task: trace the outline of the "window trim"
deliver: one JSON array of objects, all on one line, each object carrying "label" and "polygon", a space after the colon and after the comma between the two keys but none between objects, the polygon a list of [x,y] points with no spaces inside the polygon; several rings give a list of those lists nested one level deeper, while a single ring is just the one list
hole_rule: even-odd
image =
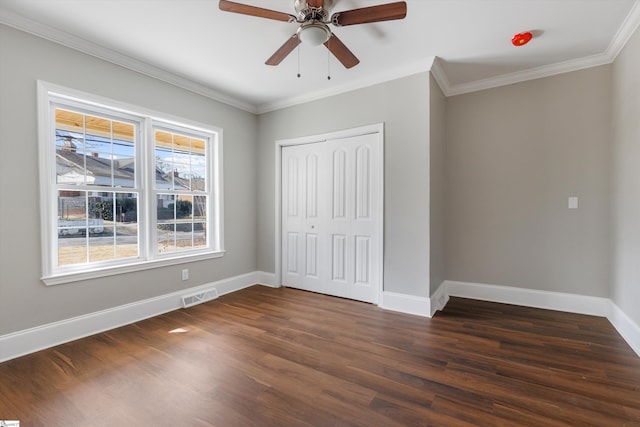
[{"label": "window trim", "polygon": [[[79,281],[220,257],[224,256],[223,207],[223,132],[220,128],[106,98],[43,81],[37,80],[38,124],[38,144],[40,177],[41,247],[42,280],[46,286]],[[57,240],[53,234],[57,229],[57,214],[53,211],[56,204],[56,189],[55,148],[50,139],[55,129],[55,109],[51,106],[61,102],[68,106],[76,103],[79,108],[95,107],[92,113],[122,114],[140,123],[138,133],[140,140],[136,147],[136,170],[143,171],[133,190],[141,195],[138,203],[139,257],[114,262],[108,261],[98,266],[58,269],[54,266]],[[209,198],[208,207],[209,216],[207,224],[212,231],[209,237],[209,249],[159,254],[153,247],[155,219],[155,188],[149,168],[154,168],[153,162],[154,156],[152,139],[153,129],[158,127],[175,128],[210,137],[207,152],[209,159],[207,170],[207,179],[210,185],[206,194]]]}]

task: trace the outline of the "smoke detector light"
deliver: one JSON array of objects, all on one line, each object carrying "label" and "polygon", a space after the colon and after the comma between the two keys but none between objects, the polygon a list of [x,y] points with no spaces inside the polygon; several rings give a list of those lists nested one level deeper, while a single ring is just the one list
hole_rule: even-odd
[{"label": "smoke detector light", "polygon": [[528,43],[533,37],[532,33],[530,32],[525,32],[523,33],[519,33],[513,36],[512,40],[512,44],[515,46],[522,46]]}]

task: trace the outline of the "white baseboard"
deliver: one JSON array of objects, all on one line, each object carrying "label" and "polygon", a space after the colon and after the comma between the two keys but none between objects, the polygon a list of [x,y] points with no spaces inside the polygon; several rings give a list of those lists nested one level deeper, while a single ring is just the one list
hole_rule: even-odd
[{"label": "white baseboard", "polygon": [[446,288],[447,295],[487,301],[511,304],[560,311],[606,317],[609,311],[610,300],[606,298],[587,296],[565,293],[486,284],[452,281],[446,281],[442,283]]},{"label": "white baseboard", "polygon": [[270,273],[262,271],[258,271],[254,273],[258,274],[257,275],[257,283],[267,286],[276,288],[280,287],[280,284],[276,283],[276,276],[274,273]]},{"label": "white baseboard", "polygon": [[430,300],[431,314],[431,318],[438,311],[442,310],[445,306],[449,300],[449,295],[447,291],[446,281],[443,281],[436,291],[431,295]]},{"label": "white baseboard", "polygon": [[612,324],[633,350],[640,356],[640,326],[628,317],[612,300],[610,303],[610,311],[607,317]]},{"label": "white baseboard", "polygon": [[269,286],[274,286],[275,279],[269,280],[269,273],[253,272],[190,288],[148,299],[88,314],[0,336],[0,362],[8,360],[74,340],[112,329],[182,308],[181,295],[189,294],[213,287],[217,289],[219,295],[227,294],[259,283]]},{"label": "white baseboard", "polygon": [[381,295],[379,306],[384,309],[422,316],[431,317],[431,302],[429,298],[424,297],[420,297],[404,294],[383,291]]},{"label": "white baseboard", "polygon": [[[221,296],[257,284],[273,287],[278,287],[273,273],[257,271],[148,299],[5,335],[0,336],[0,362],[8,360],[67,342],[119,327],[181,308],[181,296],[214,287]],[[444,281],[430,298],[426,298],[391,292],[382,292],[379,306],[384,309],[427,317],[431,317],[438,310],[442,310],[451,296],[497,302],[607,317],[613,325],[636,353],[640,356],[640,327],[635,323],[616,305],[610,299],[570,294],[493,285],[451,281]]]},{"label": "white baseboard", "polygon": [[609,298],[596,297],[573,294],[496,285],[445,280],[431,297],[430,302],[433,312],[443,309],[450,296],[517,305],[574,313],[606,317],[635,352],[640,356],[640,327],[635,323],[615,304]]}]

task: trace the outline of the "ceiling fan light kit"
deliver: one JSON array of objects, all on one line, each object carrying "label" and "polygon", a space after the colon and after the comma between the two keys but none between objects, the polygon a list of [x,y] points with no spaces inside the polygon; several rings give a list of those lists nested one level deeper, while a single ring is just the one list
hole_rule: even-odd
[{"label": "ceiling fan light kit", "polygon": [[331,31],[326,24],[318,21],[309,21],[301,24],[297,31],[297,35],[302,43],[313,46],[319,46],[328,41],[331,36]]},{"label": "ceiling fan light kit", "polygon": [[219,10],[235,13],[298,24],[300,28],[264,63],[273,66],[280,64],[301,42],[313,46],[318,46],[322,44],[340,61],[345,68],[350,68],[358,64],[359,60],[330,29],[329,24],[338,27],[360,24],[402,19],[406,16],[407,6],[405,1],[390,3],[338,12],[330,16],[329,12],[333,4],[333,0],[294,0],[294,6],[297,16],[290,14],[225,0],[219,0]]}]

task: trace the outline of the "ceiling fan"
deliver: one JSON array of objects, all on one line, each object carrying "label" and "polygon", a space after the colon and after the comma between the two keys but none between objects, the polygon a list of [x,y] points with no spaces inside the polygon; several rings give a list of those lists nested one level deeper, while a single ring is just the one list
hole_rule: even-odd
[{"label": "ceiling fan", "polygon": [[359,60],[329,28],[329,24],[340,27],[345,26],[391,20],[403,19],[406,15],[407,6],[405,1],[391,3],[333,13],[330,17],[329,11],[333,5],[334,0],[294,0],[295,15],[225,0],[219,0],[219,10],[292,23],[300,24],[298,30],[264,63],[273,66],[280,64],[301,42],[317,46],[324,44],[331,53],[347,68],[351,68],[358,64]]}]

